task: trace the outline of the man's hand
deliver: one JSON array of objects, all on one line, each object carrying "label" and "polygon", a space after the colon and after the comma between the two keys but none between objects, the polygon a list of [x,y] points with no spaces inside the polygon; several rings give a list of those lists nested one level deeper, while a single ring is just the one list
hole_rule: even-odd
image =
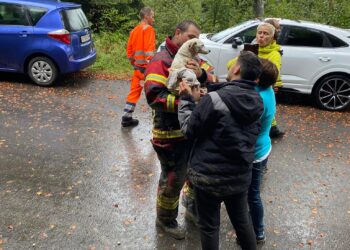
[{"label": "man's hand", "polygon": [[201,94],[199,86],[192,87],[192,88],[187,84],[185,80],[184,80],[179,83],[179,95],[192,95],[195,101],[198,102],[200,100]]},{"label": "man's hand", "polygon": [[184,80],[180,82],[179,85],[179,93],[180,97],[182,95],[192,95],[192,91],[190,86],[187,84],[185,80]]},{"label": "man's hand", "polygon": [[202,73],[202,69],[200,68],[199,64],[196,60],[190,59],[192,60],[187,61],[186,66],[185,64],[186,68],[193,70],[193,71],[196,75],[197,79],[198,78],[200,77]]},{"label": "man's hand", "polygon": [[201,97],[207,94],[208,92],[207,88],[199,88],[200,94]]}]

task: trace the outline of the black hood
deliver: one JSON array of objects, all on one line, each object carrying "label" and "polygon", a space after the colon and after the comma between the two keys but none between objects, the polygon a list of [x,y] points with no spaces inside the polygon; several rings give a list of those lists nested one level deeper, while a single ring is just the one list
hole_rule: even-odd
[{"label": "black hood", "polygon": [[[217,88],[218,88],[217,92],[223,101],[229,109],[234,119],[239,123],[243,125],[250,124],[258,120],[261,116],[263,112],[263,103],[261,98],[259,94],[255,89],[256,83],[252,81],[242,80],[235,81],[226,83],[218,84]],[[225,89],[225,92],[220,90]]]}]

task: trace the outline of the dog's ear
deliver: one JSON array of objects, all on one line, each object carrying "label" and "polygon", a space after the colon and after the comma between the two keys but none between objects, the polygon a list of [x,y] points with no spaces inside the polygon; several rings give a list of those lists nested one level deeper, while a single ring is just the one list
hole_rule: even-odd
[{"label": "dog's ear", "polygon": [[193,54],[193,55],[197,53],[197,42],[195,41],[192,43],[191,43],[189,47],[191,54]]}]

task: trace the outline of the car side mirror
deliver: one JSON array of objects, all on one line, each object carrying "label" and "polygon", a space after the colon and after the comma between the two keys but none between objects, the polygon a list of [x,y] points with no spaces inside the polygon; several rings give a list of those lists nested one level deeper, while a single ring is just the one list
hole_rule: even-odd
[{"label": "car side mirror", "polygon": [[232,48],[237,49],[239,45],[242,45],[243,43],[242,39],[239,37],[235,37],[234,39],[233,37]]}]

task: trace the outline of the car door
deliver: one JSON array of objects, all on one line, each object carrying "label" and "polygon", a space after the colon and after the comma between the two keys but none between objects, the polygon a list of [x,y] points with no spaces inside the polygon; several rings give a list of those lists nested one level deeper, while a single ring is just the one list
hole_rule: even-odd
[{"label": "car door", "polygon": [[30,45],[30,40],[33,33],[33,28],[30,24],[26,9],[24,6],[16,4],[0,3],[0,69],[7,71],[22,71],[23,67],[23,61],[25,57],[26,51]]},{"label": "car door", "polygon": [[313,28],[289,25],[284,27],[286,28],[285,36],[282,42],[282,47],[283,51],[282,62],[281,75],[284,88],[289,88],[297,90],[304,93],[311,93],[314,82],[313,81],[314,77],[327,68],[330,63],[332,62],[334,54],[328,40],[323,32]]}]

